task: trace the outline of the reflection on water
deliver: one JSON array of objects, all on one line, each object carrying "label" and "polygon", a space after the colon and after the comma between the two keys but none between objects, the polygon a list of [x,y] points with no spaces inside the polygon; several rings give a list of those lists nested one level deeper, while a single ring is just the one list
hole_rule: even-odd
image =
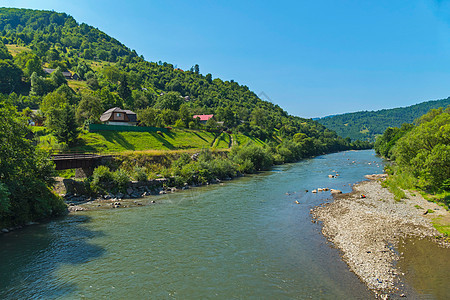
[{"label": "reflection on water", "polygon": [[98,246],[87,244],[86,240],[102,236],[101,232],[94,232],[78,225],[89,221],[89,216],[76,215],[46,224],[32,226],[22,231],[15,231],[0,238],[0,299],[24,299],[53,297],[70,293],[76,289],[75,285],[57,280],[54,273],[63,264],[79,265],[101,256],[105,250]]},{"label": "reflection on water", "polygon": [[408,285],[412,286],[417,295],[420,299],[438,299],[446,300],[450,299],[450,287],[449,283],[450,277],[450,249],[440,247],[433,242],[426,239],[407,239],[404,244],[400,244],[399,248],[399,252],[404,254],[398,264],[399,269],[405,274],[405,280]]},{"label": "reflection on water", "polygon": [[[353,183],[363,180],[365,174],[382,172],[381,160],[371,151],[348,151],[319,157],[292,164],[277,167],[272,171],[231,181],[224,184],[193,189],[173,194],[150,198],[146,201],[156,200],[158,204],[141,207],[84,212],[56,221],[0,236],[0,298],[51,298],[128,299],[169,298],[194,299],[206,298],[323,299],[371,299],[373,295],[340,259],[338,250],[331,247],[320,233],[321,226],[311,222],[310,209],[327,201],[329,192],[315,194],[304,192],[320,187],[327,187],[349,192]],[[327,176],[336,170],[341,176],[332,179]]]}]

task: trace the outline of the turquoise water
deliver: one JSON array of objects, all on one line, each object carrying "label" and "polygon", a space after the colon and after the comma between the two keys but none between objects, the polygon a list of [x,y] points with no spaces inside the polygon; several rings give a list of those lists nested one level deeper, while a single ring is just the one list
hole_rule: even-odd
[{"label": "turquoise water", "polygon": [[[320,225],[311,222],[310,209],[327,201],[330,196],[329,192],[314,194],[305,192],[322,186],[349,192],[352,184],[365,179],[363,175],[382,172],[382,161],[370,151],[350,151],[322,156],[297,163],[276,167],[272,171],[227,182],[223,184],[197,188],[177,193],[144,199],[147,205],[140,207],[82,212],[57,220],[0,236],[0,299],[53,299],[57,298],[66,299],[165,299],[169,298],[186,299],[212,298],[317,299],[369,299],[374,297],[340,259],[338,250],[333,248],[320,233]],[[341,175],[334,179],[327,178],[335,170]],[[150,200],[156,200],[157,204],[150,204]]]}]

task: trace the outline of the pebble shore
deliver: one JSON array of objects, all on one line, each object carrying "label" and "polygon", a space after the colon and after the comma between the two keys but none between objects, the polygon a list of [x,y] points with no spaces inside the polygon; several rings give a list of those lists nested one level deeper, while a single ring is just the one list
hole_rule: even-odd
[{"label": "pebble shore", "polygon": [[375,294],[377,298],[387,299],[394,294],[401,297],[407,297],[401,292],[400,275],[394,264],[399,259],[401,254],[396,251],[397,244],[406,237],[431,238],[445,247],[449,247],[448,243],[435,237],[442,235],[431,225],[430,217],[425,214],[428,209],[432,209],[434,217],[440,216],[448,218],[450,213],[436,204],[424,200],[422,196],[407,192],[408,199],[399,202],[394,200],[394,196],[387,189],[382,187],[380,182],[385,175],[366,175],[369,180],[355,185],[352,193],[339,195],[334,195],[334,201],[315,208],[312,212],[313,218],[317,221],[323,222],[322,233],[341,251],[343,259],[349,267]]}]

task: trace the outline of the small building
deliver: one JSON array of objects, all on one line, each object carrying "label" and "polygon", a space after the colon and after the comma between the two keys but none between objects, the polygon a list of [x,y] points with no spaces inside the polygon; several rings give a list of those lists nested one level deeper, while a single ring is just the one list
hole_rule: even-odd
[{"label": "small building", "polygon": [[214,115],[212,114],[208,115],[194,115],[193,117],[194,119],[199,118],[199,122],[202,124],[206,124],[206,123],[209,119],[214,118]]},{"label": "small building", "polygon": [[[62,75],[68,80],[70,80],[74,79],[71,73],[72,72],[66,71],[62,71]],[[54,69],[44,68],[43,70],[45,74],[51,74],[57,69]],[[78,78],[78,75],[77,76]]]},{"label": "small building", "polygon": [[110,125],[115,125],[136,126],[137,124],[137,114],[130,110],[124,110],[120,108],[116,107],[108,110],[101,115],[100,120],[101,121],[105,124]]}]

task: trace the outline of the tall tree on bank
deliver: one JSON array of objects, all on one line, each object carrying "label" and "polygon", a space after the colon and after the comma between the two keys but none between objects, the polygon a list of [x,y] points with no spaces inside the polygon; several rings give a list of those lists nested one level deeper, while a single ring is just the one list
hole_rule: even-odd
[{"label": "tall tree on bank", "polygon": [[28,222],[59,215],[65,212],[66,207],[61,198],[52,193],[50,187],[53,182],[53,165],[46,154],[37,150],[32,141],[27,138],[31,133],[27,125],[27,120],[21,117],[13,107],[0,103],[0,228],[22,224]]}]

